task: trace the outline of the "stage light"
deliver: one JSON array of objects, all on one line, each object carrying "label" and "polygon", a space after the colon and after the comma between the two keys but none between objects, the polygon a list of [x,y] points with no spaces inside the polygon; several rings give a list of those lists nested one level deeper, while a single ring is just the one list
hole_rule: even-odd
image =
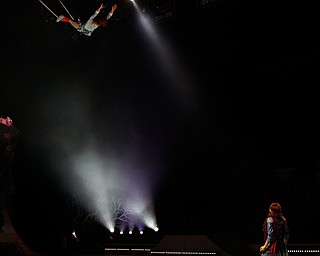
[{"label": "stage light", "polygon": [[155,55],[154,59],[158,61],[164,75],[170,83],[165,83],[168,84],[172,83],[173,86],[169,87],[173,94],[175,94],[178,100],[180,101],[179,106],[183,107],[185,111],[194,111],[197,106],[196,97],[197,92],[195,88],[194,80],[192,76],[192,72],[188,71],[179,59],[179,56],[175,54],[175,50],[166,39],[155,26],[156,23],[175,17],[175,1],[173,0],[167,2],[169,10],[165,9],[161,10],[162,7],[158,9],[155,7],[160,13],[152,18],[141,10],[136,2],[134,2],[134,6],[137,12],[139,21],[143,32],[145,33],[147,39],[149,39],[150,46],[153,48]]},{"label": "stage light", "polygon": [[76,235],[75,231],[73,231],[72,234],[76,239],[77,241],[78,239]]}]

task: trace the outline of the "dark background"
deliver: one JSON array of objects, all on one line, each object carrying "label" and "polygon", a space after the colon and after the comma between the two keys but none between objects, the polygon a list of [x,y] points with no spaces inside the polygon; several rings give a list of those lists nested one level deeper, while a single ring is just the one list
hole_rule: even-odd
[{"label": "dark background", "polygon": [[[32,244],[51,245],[50,236],[35,235],[65,222],[62,208],[64,195],[47,172],[52,167],[47,161],[50,157],[50,145],[46,145],[46,135],[51,126],[63,128],[64,104],[76,99],[77,91],[85,92],[92,101],[91,110],[97,115],[79,117],[89,122],[93,122],[100,133],[108,122],[107,116],[115,109],[119,117],[113,125],[117,127],[117,137],[127,136],[126,119],[131,116],[150,144],[155,145],[163,162],[163,171],[155,198],[156,213],[162,234],[204,234],[225,245],[221,238],[234,236],[250,244],[263,243],[262,222],[272,201],[280,202],[290,227],[290,243],[318,243],[316,233],[319,228],[319,121],[318,78],[319,61],[318,18],[314,5],[307,2],[233,1],[216,1],[203,8],[199,8],[196,1],[176,1],[175,17],[156,24],[156,28],[170,45],[186,72],[185,79],[193,86],[190,94],[178,89],[166,75],[137,21],[134,8],[124,1],[117,2],[119,7],[106,28],[99,28],[89,37],[81,36],[68,24],[56,23],[55,18],[39,1],[1,2],[2,22],[2,64],[0,106],[2,116],[10,116],[21,133],[13,164],[17,191],[15,215],[16,230]],[[68,1],[68,8],[83,20],[99,6],[100,1]],[[44,101],[51,97],[58,104],[49,111],[43,109]],[[57,2],[45,1],[55,11],[63,11]]]}]

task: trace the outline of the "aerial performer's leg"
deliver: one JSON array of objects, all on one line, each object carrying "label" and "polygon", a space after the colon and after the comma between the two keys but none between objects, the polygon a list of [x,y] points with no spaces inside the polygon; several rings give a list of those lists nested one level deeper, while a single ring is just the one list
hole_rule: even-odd
[{"label": "aerial performer's leg", "polygon": [[78,29],[79,25],[79,23],[63,15],[62,15],[58,16],[58,17],[56,21],[59,22],[67,22],[71,24],[74,28]]}]

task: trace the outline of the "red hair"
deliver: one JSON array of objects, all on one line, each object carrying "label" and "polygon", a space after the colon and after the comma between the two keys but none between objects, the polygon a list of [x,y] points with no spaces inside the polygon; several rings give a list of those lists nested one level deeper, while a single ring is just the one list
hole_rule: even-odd
[{"label": "red hair", "polygon": [[99,26],[103,26],[103,27],[107,25],[107,19],[103,17],[95,17],[97,18],[93,19],[93,23],[94,23]]},{"label": "red hair", "polygon": [[273,217],[277,220],[279,219],[283,219],[282,210],[282,208],[280,204],[278,203],[271,203],[271,205],[269,207],[270,211],[269,216]]}]

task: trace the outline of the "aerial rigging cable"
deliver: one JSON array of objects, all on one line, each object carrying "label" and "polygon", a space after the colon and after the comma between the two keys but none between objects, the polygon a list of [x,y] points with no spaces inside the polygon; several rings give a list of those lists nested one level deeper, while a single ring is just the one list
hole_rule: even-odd
[{"label": "aerial rigging cable", "polygon": [[42,0],[39,0],[41,4],[42,4],[56,17],[58,17],[47,5],[42,2]]},{"label": "aerial rigging cable", "polygon": [[64,8],[72,19],[73,21],[74,19],[68,10],[62,2],[61,0],[59,0],[59,1]]},{"label": "aerial rigging cable", "polygon": [[[55,14],[42,0],[39,0],[40,3],[44,6],[56,17],[57,17],[59,16]],[[74,19],[70,13],[61,0],[59,0],[60,3],[67,12],[72,19],[73,21]]]}]

